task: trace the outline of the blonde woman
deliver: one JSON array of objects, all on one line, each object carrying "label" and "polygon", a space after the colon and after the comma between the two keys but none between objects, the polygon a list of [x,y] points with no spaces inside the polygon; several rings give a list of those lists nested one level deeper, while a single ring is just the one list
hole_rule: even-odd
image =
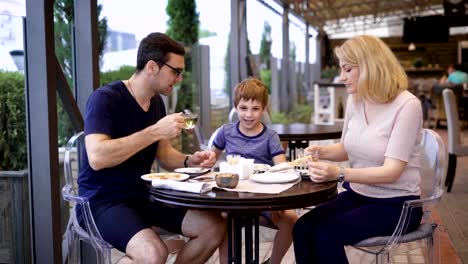
[{"label": "blonde woman", "polygon": [[[377,37],[362,35],[348,40],[334,49],[341,69],[340,77],[350,95],[348,100],[341,142],[336,144],[324,146],[308,146],[307,151],[319,154],[320,161],[308,163],[311,179],[316,182],[335,181],[342,182],[346,191],[339,194],[337,198],[310,211],[298,220],[293,231],[295,255],[297,263],[348,263],[343,246],[353,244],[369,237],[391,235],[398,221],[404,201],[420,198],[420,144],[422,136],[422,112],[420,100],[407,91],[407,77],[398,61],[389,48]],[[413,231],[420,223],[422,211],[412,211],[412,217],[407,231]],[[350,168],[339,167],[323,160],[336,161],[350,161]]]}]

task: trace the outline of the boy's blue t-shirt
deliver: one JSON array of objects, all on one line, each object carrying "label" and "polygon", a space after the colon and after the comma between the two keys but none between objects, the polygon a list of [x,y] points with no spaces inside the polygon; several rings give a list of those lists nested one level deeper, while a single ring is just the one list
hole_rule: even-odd
[{"label": "boy's blue t-shirt", "polygon": [[239,128],[240,122],[230,123],[222,126],[215,138],[212,145],[221,150],[225,150],[227,155],[236,154],[249,159],[254,159],[256,163],[260,163],[273,165],[273,157],[285,153],[280,141],[280,139],[277,132],[267,127],[263,124],[263,130],[257,136],[247,136],[242,133]]},{"label": "boy's blue t-shirt", "polygon": [[[95,90],[88,100],[85,118],[85,135],[96,133],[109,135],[112,139],[121,138],[142,130],[154,124],[166,115],[164,104],[159,94],[151,99],[149,110],[145,113],[130,93],[122,81],[116,81]],[[147,199],[147,188],[144,181],[139,177],[144,174],[149,173],[156,154],[157,141],[137,153],[122,163],[110,168],[103,169],[96,171],[90,167],[86,153],[82,156],[82,166],[78,180],[80,196],[85,196],[89,198],[91,203],[96,203],[102,201],[117,199]]]}]

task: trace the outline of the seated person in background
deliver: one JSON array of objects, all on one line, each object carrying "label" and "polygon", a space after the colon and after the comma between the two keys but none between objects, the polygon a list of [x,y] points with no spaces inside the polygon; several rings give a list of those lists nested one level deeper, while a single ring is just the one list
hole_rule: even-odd
[{"label": "seated person in background", "polygon": [[440,84],[457,84],[468,83],[468,74],[462,71],[461,66],[462,65],[456,64],[452,64],[447,68],[448,77],[444,75],[440,80]]},{"label": "seated person in background", "polygon": [[[260,120],[264,112],[268,103],[268,93],[266,88],[262,82],[256,79],[249,78],[236,85],[234,92],[234,105],[238,114],[239,121],[227,124],[222,126],[214,140],[212,151],[216,153],[216,157],[220,156],[225,149],[227,155],[235,154],[247,158],[254,159],[256,163],[260,163],[272,165],[286,162],[285,152],[280,142],[278,134],[264,125]],[[267,225],[270,221],[279,229],[274,240],[271,258],[268,263],[275,263],[279,264],[292,243],[292,228],[297,218],[295,210],[266,212],[259,222]],[[227,260],[227,243],[225,243],[220,250],[220,260],[222,264]]]},{"label": "seated person in background", "polygon": [[[422,138],[422,117],[421,104],[417,97],[406,90],[408,85],[407,77],[399,62],[385,43],[377,37],[362,35],[350,39],[334,49],[341,69],[341,79],[350,95],[346,110],[341,142],[325,146],[310,146],[305,150],[319,156],[320,160],[341,161],[349,160],[351,168],[344,168],[322,161],[308,163],[311,178],[314,182],[341,181],[346,191],[340,193],[337,198],[318,206],[299,218],[293,230],[295,258],[297,263],[348,263],[344,247],[374,236],[388,236],[392,234],[399,220],[404,201],[418,199],[420,195],[420,146]],[[420,224],[423,211],[419,209],[412,211],[407,231],[414,231]]]},{"label": "seated person in background", "polygon": [[[225,236],[226,223],[219,214],[173,208],[149,201],[147,185],[139,176],[149,173],[155,157],[161,166],[169,170],[185,166],[212,167],[215,162],[215,154],[210,151],[196,152],[192,155],[184,155],[171,146],[170,140],[180,134],[185,125],[182,113],[166,115],[163,101],[161,95],[170,95],[175,85],[182,80],[185,50],[181,44],[161,33],[151,33],[141,41],[138,50],[136,72],[127,80],[113,82],[95,90],[88,100],[85,118],[85,136],[86,152],[83,156],[83,166],[78,179],[80,196],[88,197],[96,225],[103,239],[127,255],[118,263],[165,263],[168,256],[168,249],[160,237],[151,227],[158,226],[174,233],[182,234],[190,239],[178,254],[176,263],[204,263],[220,245]],[[78,220],[82,222],[81,208],[77,208]]]}]

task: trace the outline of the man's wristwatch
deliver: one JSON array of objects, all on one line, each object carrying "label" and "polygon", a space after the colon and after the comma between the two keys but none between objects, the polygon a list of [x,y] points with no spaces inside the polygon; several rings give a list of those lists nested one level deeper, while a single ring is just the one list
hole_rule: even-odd
[{"label": "man's wristwatch", "polygon": [[339,174],[337,178],[337,182],[340,183],[344,182],[345,178],[344,169],[345,168],[341,167],[340,168]]},{"label": "man's wristwatch", "polygon": [[188,161],[189,163],[189,157],[190,159],[191,155],[187,155],[185,158],[184,163],[184,167],[188,167],[189,166]]}]

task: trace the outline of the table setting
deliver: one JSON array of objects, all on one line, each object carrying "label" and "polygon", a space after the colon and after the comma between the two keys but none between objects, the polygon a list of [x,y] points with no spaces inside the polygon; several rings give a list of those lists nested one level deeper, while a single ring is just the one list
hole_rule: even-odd
[{"label": "table setting", "polygon": [[220,171],[216,172],[212,171],[208,168],[200,168],[196,167],[190,168],[177,168],[174,172],[154,173],[146,174],[141,176],[142,180],[150,181],[153,188],[161,188],[194,193],[203,193],[208,192],[215,188],[233,192],[242,192],[272,194],[278,194],[290,188],[302,180],[307,171],[294,169],[296,166],[306,164],[309,157],[303,157],[290,162],[286,162],[271,166],[267,164],[262,164],[254,163],[253,159],[248,159],[235,155],[227,155],[227,161],[220,163]]}]

